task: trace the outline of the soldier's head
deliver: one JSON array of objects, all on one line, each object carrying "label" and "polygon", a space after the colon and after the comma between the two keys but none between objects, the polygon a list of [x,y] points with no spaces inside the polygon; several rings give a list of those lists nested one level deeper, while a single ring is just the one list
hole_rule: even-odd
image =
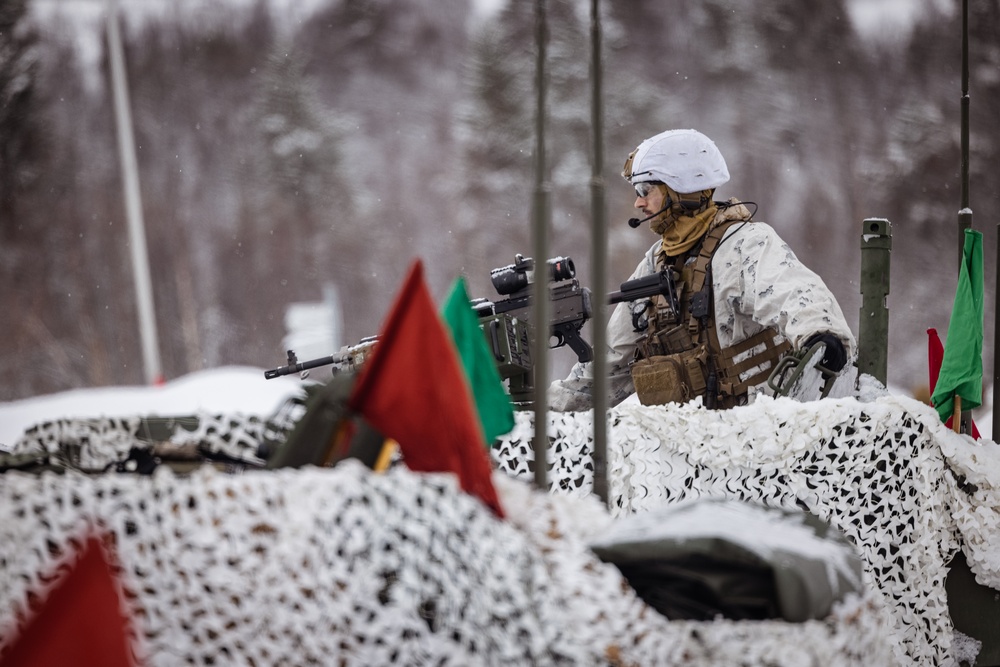
[{"label": "soldier's head", "polygon": [[663,132],[643,141],[629,156],[621,174],[636,190],[637,198],[634,205],[648,216],[660,212],[649,223],[654,232],[662,233],[671,220],[680,215],[696,213],[711,205],[714,189],[728,181],[730,177],[724,158],[712,140],[696,130],[682,129]]}]

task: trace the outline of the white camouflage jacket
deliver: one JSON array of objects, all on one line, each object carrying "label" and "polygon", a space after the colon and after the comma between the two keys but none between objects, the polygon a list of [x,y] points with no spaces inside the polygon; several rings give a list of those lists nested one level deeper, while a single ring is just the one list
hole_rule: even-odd
[{"label": "white camouflage jacket", "polygon": [[[768,224],[760,222],[731,225],[713,256],[712,267],[715,320],[720,345],[725,348],[773,325],[797,350],[813,334],[830,332],[843,342],[849,363],[855,358],[855,339],[835,298],[820,277],[799,261],[791,249]],[[629,366],[634,358],[637,342],[642,335],[633,330],[629,303],[619,303],[610,316],[607,332],[608,340],[609,404],[615,406],[634,392]],[[590,363],[576,363],[566,379],[553,382],[547,392],[551,409],[555,411],[578,411],[590,409],[594,366]],[[629,280],[656,273],[656,257],[661,245],[658,240],[647,252]],[[749,217],[749,211],[740,204],[719,211],[715,223]]]}]

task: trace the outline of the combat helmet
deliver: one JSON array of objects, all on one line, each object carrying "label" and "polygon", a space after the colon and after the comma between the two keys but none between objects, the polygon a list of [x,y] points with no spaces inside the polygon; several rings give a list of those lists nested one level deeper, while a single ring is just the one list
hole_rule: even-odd
[{"label": "combat helmet", "polygon": [[645,140],[630,154],[623,168],[622,176],[632,185],[643,182],[654,181],[663,182],[672,190],[678,193],[691,193],[712,190],[729,181],[730,177],[725,160],[713,141],[703,134],[693,129],[667,130]]}]

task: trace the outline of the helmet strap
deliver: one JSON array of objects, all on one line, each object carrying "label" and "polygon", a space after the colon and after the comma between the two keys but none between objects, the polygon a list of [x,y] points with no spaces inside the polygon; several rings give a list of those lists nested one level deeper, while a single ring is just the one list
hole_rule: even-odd
[{"label": "helmet strap", "polygon": [[712,199],[714,193],[714,189],[709,189],[698,192],[681,194],[666,185],[666,190],[667,196],[673,204],[672,209],[676,215],[693,215],[703,211],[714,203]]}]

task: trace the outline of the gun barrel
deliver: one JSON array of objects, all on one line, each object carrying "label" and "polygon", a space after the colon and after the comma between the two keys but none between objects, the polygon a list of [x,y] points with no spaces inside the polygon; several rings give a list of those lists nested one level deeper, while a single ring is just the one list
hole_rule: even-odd
[{"label": "gun barrel", "polygon": [[319,358],[264,371],[265,379],[271,379],[311,369],[316,367],[333,364],[338,360],[338,357],[331,355],[325,357]]},{"label": "gun barrel", "polygon": [[661,272],[621,283],[621,290],[611,293],[608,298],[610,304],[616,304],[625,301],[632,301],[665,293],[669,288],[667,279]]}]

